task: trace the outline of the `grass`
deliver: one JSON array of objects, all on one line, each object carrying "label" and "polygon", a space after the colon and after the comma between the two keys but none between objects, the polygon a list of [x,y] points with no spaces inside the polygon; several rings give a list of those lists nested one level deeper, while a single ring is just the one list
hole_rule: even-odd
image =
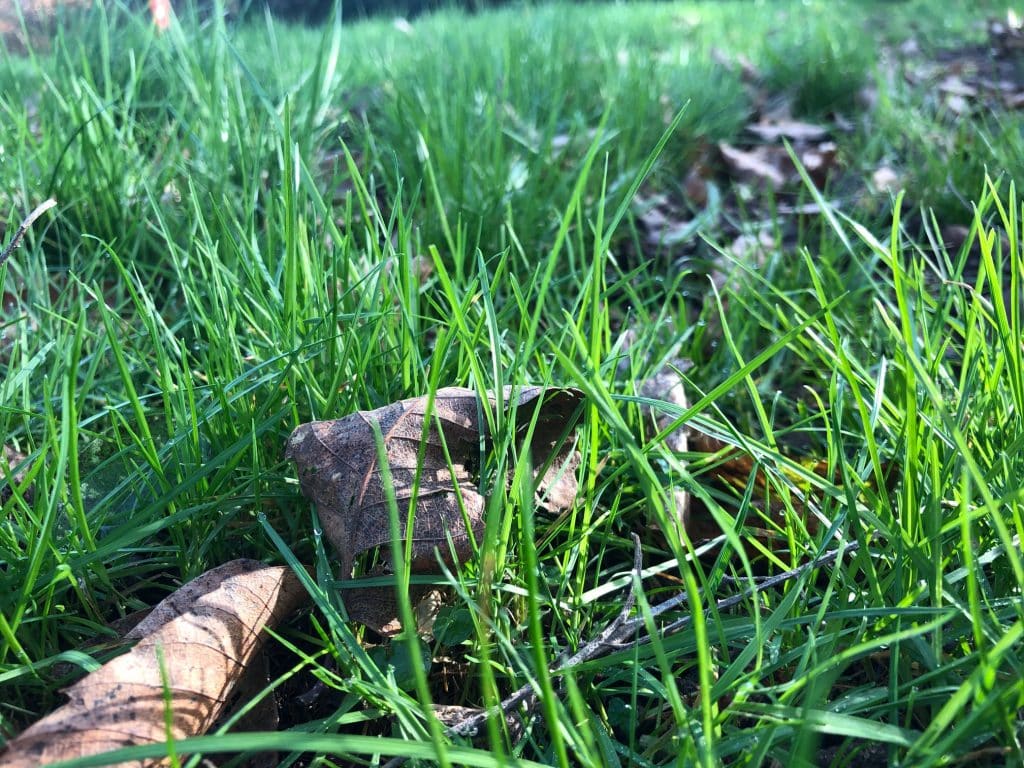
[{"label": "grass", "polygon": [[[285,626],[271,664],[285,728],[276,734],[204,736],[193,745],[207,754],[272,747],[283,764],[381,764],[394,753],[440,765],[995,764],[1022,762],[1022,427],[1024,368],[1021,344],[1021,120],[1009,112],[951,122],[926,91],[888,82],[881,49],[913,32],[926,50],[976,41],[982,10],[952,9],[939,21],[924,3],[726,3],[525,7],[468,17],[442,11],[404,26],[382,21],[309,30],[256,19],[237,26],[189,17],[161,38],[121,8],[91,12],[32,56],[0,59],[0,207],[9,227],[49,194],[60,204],[1,271],[0,437],[26,455],[33,494],[12,486],[0,529],[0,730],[8,739],[60,702],[59,689],[94,664],[114,620],[154,604],[182,581],[238,556],[316,566],[307,584],[316,607]],[[507,420],[480,483],[490,491],[482,556],[438,577],[449,593],[436,633],[385,642],[346,620],[337,567],[283,452],[293,427],[457,385],[488,389],[528,382],[580,388],[587,398],[578,430],[580,498],[558,517],[537,508]],[[670,252],[648,253],[629,202],[638,190],[672,191],[709,142],[737,140],[752,106],[739,75],[714,64],[713,50],[741,51],[810,118],[849,106],[850,83],[878,84],[878,106],[839,147],[863,173],[894,162],[907,176],[908,202],[877,197],[800,221],[795,242],[779,240],[757,267],[744,262],[717,293]],[[721,483],[715,454],[675,455],[644,429],[639,383],[676,358],[688,358],[689,408],[663,403],[659,410],[736,446],[749,463],[743,476]],[[542,703],[518,736],[493,717],[475,740],[445,737],[428,704],[492,706],[526,683],[536,686]],[[634,615],[647,618],[651,640],[560,670],[557,664],[615,620],[628,591],[635,532],[641,538],[645,571]],[[797,567],[844,541],[858,550],[726,609],[717,602],[746,592],[753,577]],[[670,498],[682,486],[721,534],[709,544],[678,531]],[[651,607],[683,592],[704,609],[652,616]],[[941,228],[953,222],[971,227],[963,247],[947,250]],[[729,213],[709,222],[703,237],[724,247]],[[656,629],[690,616],[675,632]]]}]

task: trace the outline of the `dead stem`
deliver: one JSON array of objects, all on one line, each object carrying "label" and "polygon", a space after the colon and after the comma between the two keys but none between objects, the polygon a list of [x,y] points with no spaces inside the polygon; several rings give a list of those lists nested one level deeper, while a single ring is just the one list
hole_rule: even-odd
[{"label": "dead stem", "polygon": [[0,268],[4,265],[14,251],[20,244],[21,240],[27,231],[38,218],[48,210],[56,205],[56,199],[50,198],[38,206],[22,221],[9,244],[0,254]]}]

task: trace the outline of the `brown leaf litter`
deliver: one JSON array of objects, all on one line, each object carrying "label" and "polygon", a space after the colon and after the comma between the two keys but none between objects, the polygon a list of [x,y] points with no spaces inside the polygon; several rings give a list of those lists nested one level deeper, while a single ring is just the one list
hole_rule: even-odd
[{"label": "brown leaf litter", "polygon": [[0,505],[7,502],[13,495],[12,485],[28,500],[32,499],[33,491],[31,486],[25,486],[25,481],[28,468],[20,466],[26,462],[27,457],[9,445],[3,444],[0,460],[4,465],[0,470]]},{"label": "brown leaf litter", "polygon": [[912,38],[898,49],[903,59],[902,74],[905,82],[935,94],[935,100],[956,116],[980,110],[990,111],[1001,108],[1015,110],[1024,108],[1024,28],[1021,17],[1012,10],[1007,10],[1006,17],[989,19],[986,26],[987,38],[984,42],[940,50],[931,61],[918,58],[919,47]]},{"label": "brown leaf litter", "polygon": [[[101,753],[127,746],[160,743],[205,733],[222,713],[242,675],[259,652],[265,638],[264,627],[274,626],[304,602],[307,596],[294,572],[285,567],[268,567],[256,561],[236,560],[208,571],[161,602],[125,639],[138,641],[136,646],[65,690],[69,702],[22,733],[0,755],[0,763],[7,768],[27,768]],[[163,759],[147,759],[121,765],[154,766],[165,763]]]},{"label": "brown leaf litter", "polygon": [[[340,419],[299,425],[288,441],[287,456],[297,464],[302,493],[316,503],[325,535],[339,556],[342,578],[350,578],[356,556],[368,550],[392,543],[389,493],[397,505],[399,536],[407,538],[406,517],[410,502],[415,501],[412,523],[411,568],[414,573],[437,573],[437,551],[447,564],[462,563],[473,555],[478,537],[483,533],[485,499],[479,488],[482,453],[491,439],[483,415],[484,404],[473,390],[451,387],[438,390],[432,401],[426,395],[405,400],[371,411],[361,411]],[[530,446],[539,502],[554,510],[571,506],[577,493],[576,469],[580,459],[570,440],[561,441],[583,398],[578,390],[536,387],[504,388],[501,399],[508,410],[515,408],[516,430],[523,438],[538,406],[540,410]],[[393,589],[345,590],[345,602],[350,617],[386,635],[397,631]],[[389,572],[390,551],[384,550],[380,574]],[[388,466],[379,465],[377,429]],[[498,406],[495,393],[487,393],[488,409]],[[413,603],[423,596],[424,590],[414,590]]]}]

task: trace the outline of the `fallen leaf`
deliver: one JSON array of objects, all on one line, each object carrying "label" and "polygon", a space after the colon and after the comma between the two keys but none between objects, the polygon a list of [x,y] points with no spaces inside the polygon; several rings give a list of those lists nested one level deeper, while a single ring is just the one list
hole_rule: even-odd
[{"label": "fallen leaf", "polygon": [[[731,244],[721,250],[721,255],[726,258],[719,258],[707,273],[707,278],[714,287],[724,310],[727,315],[731,296],[740,290],[744,278],[751,269],[758,269],[764,265],[768,252],[777,248],[777,243],[771,232],[771,223],[752,232],[740,233]],[[722,333],[720,317],[719,313],[712,313],[706,322],[706,333],[712,338],[720,338]],[[781,212],[782,206],[778,206],[776,210]]]},{"label": "fallen leaf", "polygon": [[946,94],[968,98],[972,98],[978,95],[977,88],[964,82],[961,78],[955,75],[949,75],[938,84],[938,89],[942,92]]},{"label": "fallen leaf", "polygon": [[[806,480],[806,473],[811,473],[840,489],[842,478],[840,472],[824,460],[809,456],[792,455],[790,459],[804,469],[799,473],[783,466],[778,467],[777,478],[789,485],[790,505],[782,504],[778,491],[755,459],[740,448],[695,428],[690,431],[691,469],[701,483],[732,495],[737,501],[742,498],[753,514],[747,516],[746,533],[759,543],[756,547],[747,547],[748,557],[759,559],[768,551],[780,556],[789,552],[790,541],[785,531],[794,524],[793,511],[812,536],[831,522],[821,514],[821,490]],[[692,507],[687,530],[694,540],[712,539],[721,535],[721,527],[716,517],[698,501]],[[883,463],[886,486],[891,490],[899,480],[900,470],[897,464]]]},{"label": "fallen leaf", "polygon": [[[398,505],[400,536],[406,537],[406,511],[415,494],[411,570],[421,573],[437,572],[435,549],[450,563],[466,561],[473,553],[472,539],[482,534],[485,500],[478,487],[482,453],[490,441],[477,392],[455,387],[437,390],[431,413],[427,413],[428,396],[407,399],[369,412],[357,412],[341,419],[300,425],[288,440],[287,457],[295,461],[303,494],[317,505],[325,536],[339,556],[342,578],[350,578],[355,559],[361,552],[391,543],[391,525],[385,476],[379,465],[374,423],[379,427],[393,485],[391,490]],[[577,493],[576,469],[580,458],[569,440],[561,440],[583,398],[579,390],[535,387],[505,388],[502,394],[506,409],[516,405],[517,431],[522,435],[531,421],[537,404],[541,408],[530,448],[537,475],[538,502],[553,510],[571,506]],[[345,590],[349,617],[380,630],[394,620],[394,598],[386,599],[387,588],[359,594],[357,590]],[[494,393],[487,393],[492,407],[497,403]]]},{"label": "fallen leaf", "polygon": [[[647,353],[639,345],[640,334],[631,327],[620,332],[619,349],[622,355],[617,364],[617,373],[628,381],[627,385],[638,397],[666,403],[676,407],[670,410],[646,403],[640,405],[641,424],[639,429],[644,440],[651,441],[664,431],[663,444],[676,455],[688,452],[688,427],[684,424],[672,427],[680,409],[686,409],[688,405],[682,373],[693,366],[692,360],[681,358],[672,358],[657,367],[651,375],[639,380],[632,380],[635,371],[650,368],[652,361]],[[685,527],[687,523],[690,500],[690,494],[683,488],[672,488],[670,500],[677,520]]]},{"label": "fallen leaf", "polygon": [[[681,372],[692,366],[692,360],[674,359],[669,361],[651,376],[638,384],[636,390],[639,396],[668,403],[679,409],[689,408]],[[644,409],[645,434],[649,438],[653,438],[658,434],[669,429],[664,439],[664,444],[672,453],[681,454],[689,450],[687,425],[672,426],[679,415],[653,406]],[[690,495],[684,488],[672,488],[672,501],[676,518],[684,527],[688,524],[690,503]]]},{"label": "fallen leaf", "polygon": [[660,193],[645,197],[639,194],[634,198],[633,207],[636,212],[636,220],[644,235],[644,243],[654,247],[669,247],[691,239],[699,227],[697,220],[684,216],[683,211],[665,195]]},{"label": "fallen leaf", "polygon": [[824,188],[831,171],[835,168],[838,148],[834,142],[824,142],[801,151],[800,160],[808,174],[815,183],[818,188]]},{"label": "fallen leaf", "polygon": [[888,166],[881,166],[874,171],[871,176],[871,183],[875,190],[879,192],[895,192],[902,186],[902,182],[898,173]]},{"label": "fallen leaf", "polygon": [[[673,358],[648,378],[640,382],[636,388],[637,394],[642,397],[667,403],[684,410],[688,407],[683,378],[680,372],[693,366],[692,361]],[[649,420],[653,427],[645,430],[646,435],[650,438],[670,428],[677,417],[676,413],[670,413],[653,407],[646,410],[645,420]],[[675,453],[682,453],[688,451],[687,430],[684,424],[668,431],[664,439],[665,446]]]},{"label": "fallen leaf", "polygon": [[[401,632],[399,601],[395,589],[389,586],[379,587],[354,587],[343,590],[344,603],[350,620],[366,625],[383,637],[394,637]],[[443,595],[430,585],[410,584],[408,594],[416,622],[416,632],[422,636],[429,635]],[[390,575],[393,571],[387,566],[378,566],[368,573],[367,577],[378,577]]]},{"label": "fallen leaf", "polygon": [[638,192],[632,202],[632,209],[638,228],[643,236],[643,243],[654,248],[667,248],[692,243],[700,230],[708,226],[718,214],[720,193],[711,179],[713,174],[710,161],[703,152],[690,166],[682,181],[682,198],[676,195],[670,196],[660,192],[649,194]]},{"label": "fallen leaf", "polygon": [[921,51],[920,46],[916,38],[909,38],[899,45],[897,49],[902,56],[909,57],[918,55]]},{"label": "fallen leaf", "polygon": [[[0,488],[0,504],[5,503],[13,494],[11,484],[19,488],[26,499],[31,500],[32,496],[32,487],[23,487],[25,480],[27,468],[15,469],[25,462],[27,457],[4,443],[0,459],[5,465],[0,471],[0,482],[4,483]],[[9,477],[10,483],[3,481]]]},{"label": "fallen leaf", "polygon": [[683,180],[683,190],[687,199],[700,209],[708,204],[708,179],[711,171],[704,165],[699,163],[692,166],[687,172]]},{"label": "fallen leaf", "polygon": [[[169,736],[176,740],[204,733],[220,716],[235,686],[258,653],[265,638],[263,628],[274,625],[304,602],[306,595],[297,577],[288,568],[268,566],[253,560],[235,560],[205,573],[168,597],[125,637],[139,642],[133,648],[65,690],[69,702],[25,731],[0,752],[0,763],[6,768],[26,768],[103,753],[120,747],[165,742]],[[131,762],[134,766],[157,766],[166,761],[157,759]]]},{"label": "fallen leaf", "polygon": [[783,138],[796,142],[805,142],[820,141],[828,136],[829,130],[822,126],[794,120],[776,120],[774,121],[765,121],[747,125],[745,129],[756,135],[764,141],[775,142]]},{"label": "fallen leaf", "polygon": [[[775,238],[770,230],[766,228],[762,228],[753,233],[745,233],[740,235],[728,246],[727,251],[737,263],[741,263],[757,269],[764,265],[766,254],[776,248],[777,244]],[[716,282],[720,292],[726,285],[726,281]]]},{"label": "fallen leaf", "polygon": [[1007,108],[1016,110],[1020,109],[1024,109],[1024,91],[1008,94],[1004,98],[1004,103]]},{"label": "fallen leaf", "polygon": [[[753,488],[749,503],[755,514],[747,518],[747,531],[768,550],[780,555],[789,545],[788,538],[779,534],[789,523],[785,509],[777,500],[777,494],[771,487],[763,470],[759,470],[752,457],[735,447],[707,434],[695,431],[690,436],[691,451],[705,456],[694,460],[695,475],[705,478],[702,482],[730,490],[736,497],[743,496],[752,482]],[[688,532],[694,540],[713,539],[721,534],[720,524],[701,504],[695,504],[688,520]],[[817,532],[819,522],[810,506],[797,497],[792,502],[810,533]],[[808,463],[813,472],[820,475],[827,473],[827,463],[811,459]],[[755,550],[748,550],[748,556],[761,557]]]},{"label": "fallen leaf", "polygon": [[723,158],[732,171],[742,178],[751,178],[768,183],[774,189],[779,189],[785,184],[786,180],[785,176],[773,162],[771,154],[766,147],[757,147],[749,151],[742,150],[721,141],[717,146]]},{"label": "fallen leaf", "polygon": [[970,110],[970,104],[966,98],[958,94],[947,94],[944,100],[945,106],[952,112],[958,115],[967,114]]}]

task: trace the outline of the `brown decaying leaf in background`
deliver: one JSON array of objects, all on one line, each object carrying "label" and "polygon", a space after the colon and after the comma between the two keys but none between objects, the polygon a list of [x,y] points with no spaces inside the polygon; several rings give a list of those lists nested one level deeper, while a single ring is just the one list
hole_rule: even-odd
[{"label": "brown decaying leaf in background", "polygon": [[[683,377],[680,372],[692,366],[692,361],[677,358],[669,361],[646,379],[636,384],[636,391],[639,396],[667,402],[684,411],[688,406]],[[664,444],[672,453],[681,454],[689,451],[689,431],[686,425],[680,425],[670,429],[676,420],[676,414],[651,407],[642,409],[644,431],[648,439],[652,439],[659,433],[671,429],[664,437]],[[675,516],[679,524],[689,528],[690,493],[681,487],[673,487],[671,493],[671,499]]]},{"label": "brown decaying leaf in background", "polygon": [[[125,639],[139,641],[135,647],[67,689],[68,703],[19,735],[0,756],[0,764],[7,768],[27,768],[99,753],[128,746],[162,742],[168,738],[165,713],[172,712],[171,736],[177,740],[204,733],[214,723],[230,698],[231,691],[260,649],[264,627],[274,625],[304,602],[306,594],[296,576],[286,567],[269,567],[253,560],[236,560],[208,571],[166,598]],[[164,760],[155,759],[121,764],[147,767],[162,764]]]},{"label": "brown decaying leaf in background", "polygon": [[[0,468],[0,481],[9,476],[10,484],[0,485],[0,504],[5,503],[13,494],[11,484],[21,487],[24,483],[27,469],[22,469],[12,475],[8,474],[25,461],[27,457],[4,443],[0,457],[0,461],[6,465],[6,473]],[[27,500],[32,501],[32,487],[21,488],[22,493]]]},{"label": "brown decaying leaf in background", "polygon": [[[299,425],[290,438],[286,455],[297,463],[302,492],[316,504],[325,536],[339,555],[342,578],[350,578],[355,559],[361,552],[391,543],[388,491],[379,462],[372,421],[379,424],[399,512],[399,528],[404,539],[408,505],[415,492],[416,504],[413,518],[412,571],[423,573],[437,572],[435,549],[449,562],[463,562],[473,554],[472,538],[483,533],[485,501],[478,488],[482,449],[491,442],[476,391],[452,387],[436,391],[432,414],[428,414],[428,396],[406,399],[369,412],[358,412],[340,419]],[[558,444],[583,397],[578,390],[535,387],[503,388],[505,408],[516,407],[517,432],[524,434],[539,403],[540,410],[530,449],[537,472],[547,464],[546,474],[536,478],[539,502],[552,510],[571,506],[577,493],[576,469],[580,460],[570,440]],[[383,588],[371,590],[345,590],[345,601],[350,617],[388,635],[395,629],[392,590]],[[495,393],[487,393],[492,408],[496,403]],[[426,440],[420,449],[427,421]]]},{"label": "brown decaying leaf in background", "polygon": [[52,208],[57,204],[55,199],[50,198],[38,205],[37,205],[21,223],[13,235],[10,241],[0,252],[0,266],[2,266],[19,246],[22,239],[28,230],[41,215]]}]

